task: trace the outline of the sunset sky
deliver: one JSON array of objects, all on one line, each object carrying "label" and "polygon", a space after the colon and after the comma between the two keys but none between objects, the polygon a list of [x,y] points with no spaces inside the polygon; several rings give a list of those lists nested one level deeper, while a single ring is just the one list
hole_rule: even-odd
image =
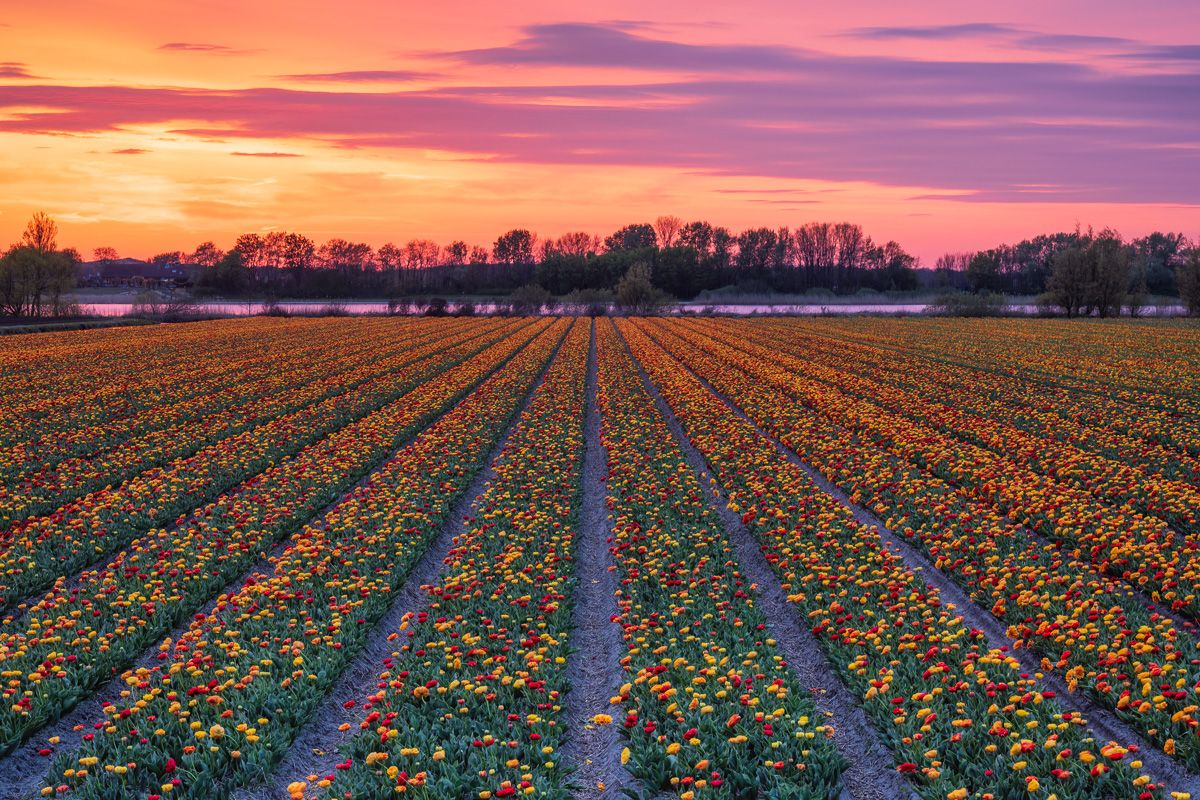
[{"label": "sunset sky", "polygon": [[598,0],[590,3],[201,0],[186,3],[115,0],[47,0],[0,5],[0,246],[16,239],[32,212],[45,209],[60,221],[60,243],[88,252],[104,244],[136,258],[212,240],[227,248],[242,231],[296,230],[320,241],[336,235],[377,245],[423,237],[490,245],[500,232],[519,226],[553,237],[571,229],[600,233],[666,213],[739,228],[847,220],[862,223],[877,241],[895,239],[930,265],[941,251],[977,249],[1075,225],[1111,225],[1131,237],[1159,229],[1200,236],[1200,15],[1195,0],[1036,2],[663,2]]}]

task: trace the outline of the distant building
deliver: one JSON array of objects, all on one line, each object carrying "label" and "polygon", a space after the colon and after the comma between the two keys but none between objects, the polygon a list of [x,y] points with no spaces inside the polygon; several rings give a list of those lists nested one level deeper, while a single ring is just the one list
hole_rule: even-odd
[{"label": "distant building", "polygon": [[132,258],[123,258],[112,260],[100,260],[80,263],[78,280],[80,285],[98,287],[164,288],[174,288],[190,285],[190,276],[186,265],[176,262],[160,265]]}]

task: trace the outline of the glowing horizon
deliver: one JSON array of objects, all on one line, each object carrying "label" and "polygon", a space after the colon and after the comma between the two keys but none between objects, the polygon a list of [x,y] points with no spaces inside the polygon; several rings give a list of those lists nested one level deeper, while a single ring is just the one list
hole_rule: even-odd
[{"label": "glowing horizon", "polygon": [[378,245],[421,238],[486,245],[515,226],[553,237],[572,229],[601,234],[666,213],[739,229],[846,220],[860,223],[878,242],[895,239],[929,265],[943,251],[979,249],[1081,225],[1112,226],[1131,238],[1158,229],[1200,236],[1200,16],[1177,0],[1135,10],[1108,2],[1006,3],[1001,18],[931,1],[899,7],[875,1],[819,12],[783,2],[758,2],[731,16],[728,4],[607,1],[571,9],[536,0],[500,7],[482,2],[412,9],[371,0],[336,4],[216,1],[177,7],[123,1],[61,0],[47,10],[27,5],[0,12],[0,246],[16,240],[34,210],[57,218],[61,243],[88,254],[99,245],[139,258],[212,240],[226,249],[240,233],[294,229],[320,242],[334,235]]}]

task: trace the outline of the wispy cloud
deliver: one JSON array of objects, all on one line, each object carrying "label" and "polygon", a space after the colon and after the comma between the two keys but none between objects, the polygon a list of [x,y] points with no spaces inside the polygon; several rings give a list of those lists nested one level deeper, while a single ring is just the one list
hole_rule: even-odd
[{"label": "wispy cloud", "polygon": [[1180,61],[1185,62],[1200,61],[1200,45],[1164,45],[1152,47],[1144,47],[1129,53],[1121,54],[1121,58],[1158,61]]},{"label": "wispy cloud", "polygon": [[243,152],[235,151],[230,155],[252,157],[275,158],[287,158],[302,157],[302,154],[282,152]]},{"label": "wispy cloud", "polygon": [[26,64],[19,62],[0,62],[0,78],[19,79],[31,79],[39,77],[28,72]]},{"label": "wispy cloud", "polygon": [[371,70],[367,71],[354,71],[279,75],[273,76],[278,79],[299,82],[322,83],[360,83],[383,82],[405,82],[430,79],[438,77],[437,73],[403,70]]},{"label": "wispy cloud", "polygon": [[230,48],[228,46],[206,43],[172,42],[160,46],[156,49],[161,51],[182,52],[203,52],[224,55],[239,55],[248,53],[253,51]]},{"label": "wispy cloud", "polygon": [[863,27],[851,29],[840,34],[849,37],[882,40],[893,39],[914,39],[937,40],[987,36],[1004,36],[1030,33],[1027,30],[1007,24],[982,22],[961,24],[926,26]]},{"label": "wispy cloud", "polygon": [[113,154],[128,155],[138,155],[151,152],[151,150],[135,148],[125,148],[123,149],[116,149],[109,152]]},{"label": "wispy cloud", "polygon": [[601,25],[572,23],[535,25],[523,27],[524,37],[509,46],[420,54],[430,58],[451,60],[474,65],[543,65],[713,72],[764,70],[795,70],[803,65],[804,51],[797,48],[778,46],[699,45],[639,36],[623,29]]},{"label": "wispy cloud", "polygon": [[1083,48],[1105,48],[1126,47],[1137,44],[1135,40],[1118,37],[1052,33],[1054,34],[1036,34],[1022,37],[1017,41],[1019,45],[1036,49],[1059,50],[1073,50]]}]

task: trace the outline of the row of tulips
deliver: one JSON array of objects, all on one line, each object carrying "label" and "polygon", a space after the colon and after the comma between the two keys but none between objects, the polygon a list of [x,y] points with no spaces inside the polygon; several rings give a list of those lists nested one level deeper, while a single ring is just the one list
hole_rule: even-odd
[{"label": "row of tulips", "polygon": [[130,689],[118,705],[111,705],[77,751],[55,756],[44,794],[65,793],[81,798],[225,797],[237,786],[262,780],[281,759],[296,734],[361,647],[375,623],[388,608],[392,595],[438,534],[439,529],[501,436],[564,336],[569,323],[539,324],[540,334],[455,407],[384,464],[371,478],[317,522],[293,536],[287,551],[273,560],[273,573],[253,575],[240,590],[220,599],[210,614],[200,615],[178,639],[161,643],[161,663],[122,675]]},{"label": "row of tulips", "polygon": [[[989,372],[1019,374],[1032,384],[1045,386],[1047,398],[1057,394],[1091,401],[1079,410],[1070,403],[1051,406],[1056,412],[1094,427],[1114,429],[1195,456],[1200,454],[1200,432],[1195,425],[1179,425],[1182,419],[1196,420],[1196,403],[1185,398],[1196,382],[1195,336],[1185,325],[1076,325],[1032,320],[931,322],[918,325],[887,320],[859,321],[851,327],[842,321],[792,324],[822,335],[918,354],[937,360],[963,364]],[[1131,377],[1137,386],[1126,386]]]},{"label": "row of tulips", "polygon": [[[622,323],[623,332],[699,451],[703,454],[755,536],[792,601],[812,620],[813,631],[839,677],[862,701],[882,740],[892,749],[899,770],[910,775],[921,795],[928,798],[1150,798],[1162,796],[1162,788],[1140,773],[1135,749],[1093,740],[1082,717],[1063,708],[1053,694],[1001,649],[989,649],[983,633],[970,627],[900,557],[883,546],[877,531],[856,521],[850,510],[822,492],[749,423],[734,415],[685,368],[634,325]],[[655,338],[671,352],[695,354],[687,344],[656,327]],[[704,355],[692,361],[698,368],[714,367],[718,376],[736,371]]]},{"label": "row of tulips", "polygon": [[507,336],[511,329],[523,322],[477,329],[459,329],[455,335],[397,355],[380,365],[387,368],[381,375],[353,389],[206,447],[189,457],[149,471],[117,487],[90,494],[45,517],[33,518],[14,528],[0,551],[0,608],[53,584],[57,576],[68,576],[158,525],[178,524],[180,515],[192,510],[334,432],[419,388],[425,381]]},{"label": "row of tulips", "polygon": [[[806,377],[832,386],[840,391],[944,435],[942,447],[960,449],[959,456],[969,458],[975,470],[982,466],[979,451],[991,451],[992,469],[1014,470],[1028,475],[1039,484],[1031,489],[1042,494],[1062,494],[1087,515],[1104,514],[1103,502],[1164,520],[1180,532],[1200,534],[1200,491],[1188,482],[1177,481],[1134,466],[1118,451],[1110,458],[1026,432],[1012,424],[1002,404],[989,402],[972,408],[965,391],[972,383],[935,387],[917,364],[892,379],[877,378],[875,359],[829,353],[818,355],[803,343],[786,342],[776,338],[744,337],[739,329],[735,335],[765,349],[785,355],[783,366]],[[735,330],[723,325],[726,341]],[[1064,493],[1059,484],[1072,488]]]},{"label": "row of tulips", "polygon": [[1200,352],[1191,323],[1182,320],[1166,321],[1075,323],[1059,320],[945,319],[924,321],[875,319],[863,322],[836,321],[823,327],[849,333],[859,340],[890,341],[904,349],[939,358],[1028,374],[1048,384],[1085,392],[1102,390],[1116,400],[1136,406],[1148,404],[1167,409],[1196,412],[1195,378],[1200,366]]},{"label": "row of tulips", "polygon": [[[53,466],[67,458],[89,455],[120,443],[134,435],[168,427],[176,420],[185,422],[195,416],[188,411],[194,406],[203,408],[208,395],[229,390],[244,380],[253,383],[269,376],[269,362],[285,349],[287,337],[264,337],[262,363],[252,363],[241,350],[229,351],[218,346],[202,360],[207,369],[202,375],[185,362],[177,362],[175,371],[151,370],[160,384],[178,384],[199,390],[173,402],[151,406],[128,416],[104,408],[104,402],[82,403],[76,408],[40,411],[42,415],[25,423],[39,426],[42,435],[26,437],[16,435],[13,444],[0,447],[0,480],[6,484]],[[133,390],[128,384],[131,376],[126,369],[115,369],[111,374],[92,376],[92,382],[75,387],[77,392],[97,386],[118,387],[123,394]],[[36,397],[42,387],[33,386],[33,376],[28,376],[28,384],[12,389],[11,400]],[[65,376],[55,376],[54,382],[64,389],[71,384]],[[138,387],[144,392],[158,394],[147,387]]]},{"label": "row of tulips", "polygon": [[847,764],[832,742],[833,732],[775,646],[764,614],[754,606],[754,587],[739,573],[739,562],[701,484],[647,390],[635,364],[610,321],[602,323],[599,334],[599,406],[603,414],[601,436],[608,453],[613,556],[622,584],[617,596],[625,653],[621,661],[629,677],[612,702],[630,740],[622,759],[650,797],[666,790],[683,799],[749,797],[830,798],[838,795],[840,774]]},{"label": "row of tulips", "polygon": [[1024,528],[1011,524],[960,491],[801,409],[786,395],[772,390],[743,371],[732,348],[725,348],[726,359],[709,355],[702,346],[678,342],[656,330],[655,335],[683,362],[852,497],[868,505],[933,560],[939,568],[999,620],[1006,623],[1015,646],[1027,646],[1043,655],[1042,669],[1060,672],[1073,688],[1080,687],[1147,738],[1194,769],[1200,766],[1199,725],[1193,716],[1200,703],[1195,684],[1198,677],[1197,642],[1192,635],[1179,630],[1168,616],[1147,608],[1085,564],[1039,545]]},{"label": "row of tulips", "polygon": [[[260,349],[250,353],[217,349],[202,356],[209,370],[199,375],[184,361],[176,362],[175,370],[157,375],[160,386],[186,385],[188,391],[178,398],[169,399],[131,415],[104,419],[83,425],[72,415],[52,417],[54,424],[50,433],[0,449],[0,480],[9,484],[50,468],[67,459],[91,457],[140,436],[177,427],[223,409],[263,382],[287,380],[286,370],[300,364],[306,367],[351,356],[362,349],[362,340],[355,333],[376,338],[394,339],[425,334],[427,326],[373,327],[367,331],[337,330],[315,325],[309,328],[263,333]],[[123,386],[128,377],[118,372],[95,380]]]},{"label": "row of tulips", "polygon": [[196,611],[223,586],[239,576],[281,540],[314,517],[322,508],[513,356],[547,325],[539,323],[522,329],[456,367],[430,379],[417,391],[346,427],[193,513],[175,530],[154,532],[137,540],[101,569],[85,573],[73,588],[61,582],[21,620],[6,620],[0,627],[0,676],[6,680],[0,712],[0,747],[6,750],[92,693],[96,686],[131,664],[140,653]]},{"label": "row of tulips", "polygon": [[[243,322],[225,321],[201,323],[206,335],[197,337],[195,328],[168,330],[161,328],[123,328],[120,341],[105,336],[96,346],[83,348],[74,344],[75,337],[91,334],[69,333],[36,338],[63,343],[62,348],[19,349],[17,359],[25,368],[2,372],[16,383],[3,396],[9,402],[0,409],[0,447],[33,441],[50,442],[65,438],[86,437],[121,420],[143,417],[154,420],[162,407],[220,389],[224,381],[236,380],[241,362],[251,366],[261,353],[277,353],[302,330],[294,323],[284,325],[274,321],[258,320]],[[0,344],[0,353],[13,339],[30,337],[13,337]]]},{"label": "row of tulips", "polygon": [[355,708],[360,731],[343,749],[344,760],[332,776],[316,776],[329,798],[361,800],[407,793],[422,797],[487,798],[526,795],[566,800],[570,795],[563,781],[565,770],[558,751],[566,733],[563,725],[564,695],[568,690],[566,667],[573,608],[572,595],[580,502],[590,322],[577,321],[494,466],[495,477],[476,502],[467,533],[455,537],[439,582],[428,588],[429,604],[408,613],[394,635],[402,642],[382,666],[376,692]]},{"label": "row of tulips", "polygon": [[[964,490],[981,502],[1030,527],[1057,543],[1075,548],[1076,557],[1089,560],[1102,570],[1154,593],[1155,599],[1170,603],[1172,609],[1193,617],[1200,613],[1197,594],[1200,583],[1200,561],[1196,538],[1173,533],[1162,520],[1142,516],[1127,507],[1105,508],[1086,492],[1056,483],[1023,467],[1018,458],[1008,458],[915,423],[882,407],[899,401],[879,397],[873,402],[842,392],[835,387],[807,379],[803,361],[765,347],[720,336],[719,341],[734,349],[743,368],[821,415]],[[760,358],[770,352],[777,367],[764,366]]]},{"label": "row of tulips", "polygon": [[232,385],[201,399],[172,407],[192,418],[136,436],[108,449],[55,462],[51,458],[43,469],[0,488],[0,528],[5,528],[36,514],[45,514],[89,492],[119,484],[145,470],[191,456],[200,449],[352,389],[396,367],[396,357],[444,338],[444,330],[432,329],[416,337],[411,330],[380,337],[374,348],[363,348],[360,343],[330,348],[332,353],[318,355],[303,348],[274,358],[267,375],[249,384]]},{"label": "row of tulips", "polygon": [[1040,385],[1021,374],[999,373],[929,358],[915,353],[899,352],[884,347],[830,341],[783,323],[769,323],[744,329],[751,336],[770,337],[770,345],[785,346],[790,354],[817,359],[856,374],[906,387],[916,395],[942,402],[952,398],[954,407],[976,415],[999,420],[1027,434],[1066,445],[1194,486],[1200,486],[1200,458],[1120,432],[1109,426],[1089,426],[1076,421],[1091,415],[1095,397]]}]

